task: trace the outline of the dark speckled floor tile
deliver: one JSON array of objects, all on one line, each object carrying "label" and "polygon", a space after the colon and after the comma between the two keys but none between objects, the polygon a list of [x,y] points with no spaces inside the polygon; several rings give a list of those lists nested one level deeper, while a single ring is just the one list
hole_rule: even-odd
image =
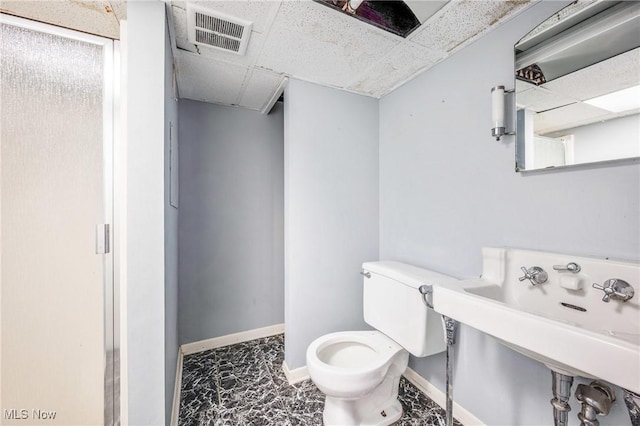
[{"label": "dark speckled floor tile", "polygon": [[[178,426],[235,426],[239,425],[256,426],[321,426],[324,396],[309,379],[294,385],[289,385],[282,370],[284,358],[284,335],[277,335],[184,356],[179,419]],[[395,425],[416,426],[444,425],[445,412],[403,377],[400,382],[399,398],[404,411],[403,416]],[[456,420],[455,425],[462,426]]]},{"label": "dark speckled floor tile", "polygon": [[[395,425],[407,426],[430,425],[445,425],[445,411],[438,405],[419,390],[411,383],[402,376],[400,382],[398,398],[401,403],[403,410],[403,416]],[[454,425],[459,426],[463,426],[455,418]]]},{"label": "dark speckled floor tile", "polygon": [[191,426],[209,424],[215,419],[219,404],[219,400],[217,379],[219,375],[215,355],[213,351],[204,351],[199,353],[185,356],[183,363],[183,368],[181,388],[180,413],[178,424],[180,426]]},{"label": "dark speckled floor tile", "polygon": [[322,425],[322,414],[324,406],[324,396],[309,379],[294,385],[287,385],[286,389],[281,389],[281,394],[285,405],[289,413],[292,425],[306,426],[307,425]]}]

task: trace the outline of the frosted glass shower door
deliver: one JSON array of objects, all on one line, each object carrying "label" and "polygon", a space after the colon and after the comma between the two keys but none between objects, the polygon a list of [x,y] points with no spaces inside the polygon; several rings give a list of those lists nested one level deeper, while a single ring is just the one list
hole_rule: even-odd
[{"label": "frosted glass shower door", "polygon": [[111,91],[108,87],[113,49],[111,41],[14,19],[3,15],[0,19],[0,237],[1,369],[0,424],[44,424],[93,425],[112,422],[113,407],[108,407],[112,368],[107,360],[112,347],[112,254],[96,254],[96,225],[107,223],[111,220]]}]

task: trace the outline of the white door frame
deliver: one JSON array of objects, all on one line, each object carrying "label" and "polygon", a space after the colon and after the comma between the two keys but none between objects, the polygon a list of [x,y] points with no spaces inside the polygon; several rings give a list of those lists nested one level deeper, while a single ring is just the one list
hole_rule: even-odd
[{"label": "white door frame", "polygon": [[112,425],[120,422],[120,388],[119,383],[120,361],[120,334],[115,326],[119,324],[120,315],[119,292],[114,290],[114,260],[118,258],[114,255],[115,237],[118,224],[114,223],[114,146],[118,140],[119,133],[113,129],[119,129],[119,81],[120,52],[119,42],[106,38],[18,17],[0,13],[0,23],[2,23],[102,46],[104,63],[103,70],[103,113],[104,217],[105,223],[110,224],[109,241],[110,252],[103,255],[104,263],[104,342],[105,346],[104,363],[104,410],[104,425]]}]

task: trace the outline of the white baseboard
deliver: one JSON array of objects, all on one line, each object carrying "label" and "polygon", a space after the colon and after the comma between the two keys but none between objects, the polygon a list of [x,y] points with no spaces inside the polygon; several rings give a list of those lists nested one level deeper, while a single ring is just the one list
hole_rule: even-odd
[{"label": "white baseboard", "polygon": [[307,367],[305,366],[291,370],[289,368],[285,360],[282,366],[283,371],[288,382],[291,385],[301,382],[310,378],[308,372]]},{"label": "white baseboard", "polygon": [[278,324],[274,325],[246,331],[218,337],[181,345],[181,350],[184,355],[188,355],[203,351],[208,350],[261,338],[284,333],[284,324]]},{"label": "white baseboard", "polygon": [[[422,392],[439,405],[439,406],[444,408],[446,405],[446,394],[441,391],[412,369],[408,367],[405,371],[403,375],[406,379],[418,388]],[[471,413],[461,406],[454,400],[453,405],[453,411],[454,417],[466,426],[486,426],[485,424]]]},{"label": "white baseboard", "polygon": [[173,426],[177,426],[179,413],[181,392],[181,385],[183,365],[183,353],[180,347],[178,351],[176,372],[175,381],[174,392],[170,425]]}]

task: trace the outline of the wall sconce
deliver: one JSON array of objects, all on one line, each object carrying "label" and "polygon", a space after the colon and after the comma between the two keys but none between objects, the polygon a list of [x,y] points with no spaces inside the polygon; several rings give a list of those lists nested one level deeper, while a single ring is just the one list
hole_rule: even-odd
[{"label": "wall sconce", "polygon": [[[491,89],[491,116],[492,124],[491,133],[493,138],[494,136],[498,142],[502,136],[516,134],[513,130],[513,125],[507,126],[507,117],[505,106],[508,98],[513,98],[514,90],[506,91],[504,86],[496,86]],[[507,116],[512,116],[512,111]]]}]

